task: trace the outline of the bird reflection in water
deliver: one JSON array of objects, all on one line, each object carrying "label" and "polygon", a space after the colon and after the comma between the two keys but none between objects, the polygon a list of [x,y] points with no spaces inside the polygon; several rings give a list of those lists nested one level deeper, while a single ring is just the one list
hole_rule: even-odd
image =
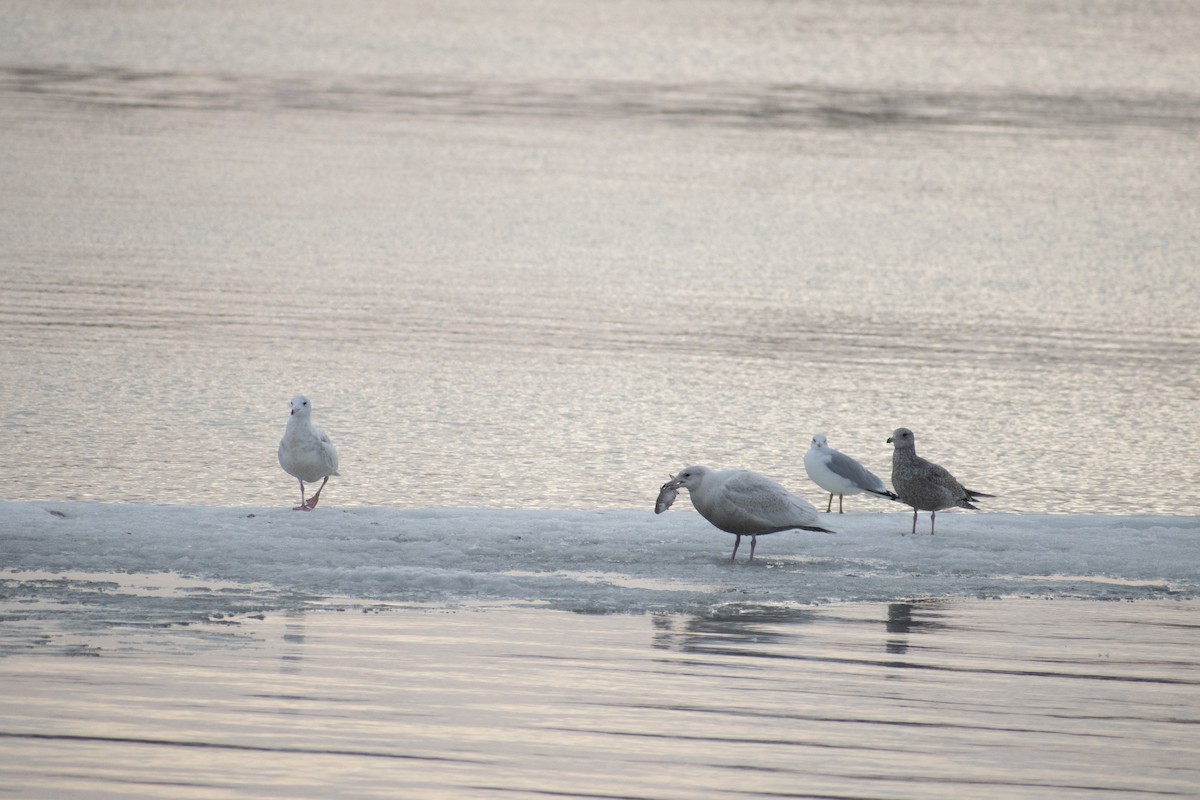
[{"label": "bird reflection in water", "polygon": [[673,616],[657,616],[653,618],[655,630],[652,644],[656,648],[690,653],[753,656],[767,655],[764,646],[777,644],[796,635],[788,629],[793,625],[811,623],[817,618],[813,611],[795,608],[764,606],[738,606],[724,608],[712,614],[682,618]]},{"label": "bird reflection in water", "polygon": [[290,611],[286,613],[285,629],[282,636],[283,646],[283,652],[280,657],[281,661],[280,670],[281,674],[300,674],[304,653],[304,647],[306,639],[306,620],[304,612]]},{"label": "bird reflection in water", "polygon": [[907,654],[909,647],[909,635],[915,632],[920,633],[944,627],[944,623],[937,621],[943,616],[939,609],[941,604],[937,602],[927,602],[916,601],[889,604],[887,610],[886,631],[897,636],[886,639],[886,651],[891,654]]}]

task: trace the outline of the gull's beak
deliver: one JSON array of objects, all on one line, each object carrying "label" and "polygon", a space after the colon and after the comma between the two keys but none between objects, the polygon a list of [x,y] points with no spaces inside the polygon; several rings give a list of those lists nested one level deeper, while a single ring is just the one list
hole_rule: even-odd
[{"label": "gull's beak", "polygon": [[892,437],[888,437],[888,438],[886,441],[886,443],[893,443],[893,439]]},{"label": "gull's beak", "polygon": [[682,486],[682,481],[672,479],[660,487],[660,491],[676,490]]}]

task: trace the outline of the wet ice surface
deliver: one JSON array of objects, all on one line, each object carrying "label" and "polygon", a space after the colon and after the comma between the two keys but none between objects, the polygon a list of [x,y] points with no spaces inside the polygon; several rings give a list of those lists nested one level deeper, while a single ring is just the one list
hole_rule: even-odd
[{"label": "wet ice surface", "polygon": [[[344,597],[396,603],[531,602],[562,610],[594,612],[706,612],[724,603],[804,604],[951,595],[983,598],[1027,593],[1103,599],[1193,597],[1200,588],[1196,517],[1128,517],[942,513],[939,534],[928,536],[928,516],[923,514],[917,536],[909,535],[911,515],[903,511],[819,515],[835,535],[796,531],[760,537],[756,561],[728,563],[733,539],[681,504],[661,516],[645,511],[322,508],[303,514],[288,510],[33,502],[0,504],[0,561],[10,573],[0,577],[41,597],[89,595],[89,615],[168,611],[182,621],[205,619],[207,614],[290,607],[308,597]],[[110,587],[101,576],[70,578],[71,573],[173,573],[193,580],[164,593],[149,591],[147,582]]]}]

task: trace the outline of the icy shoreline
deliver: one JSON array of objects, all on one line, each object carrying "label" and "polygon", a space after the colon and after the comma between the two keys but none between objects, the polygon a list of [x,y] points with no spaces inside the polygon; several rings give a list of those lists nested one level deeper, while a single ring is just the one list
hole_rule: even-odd
[{"label": "icy shoreline", "polygon": [[[47,580],[47,574],[173,574],[191,579],[189,597],[202,606],[239,593],[230,587],[245,587],[266,607],[284,607],[295,598],[337,597],[392,603],[512,603],[597,613],[694,612],[727,604],[807,604],[848,601],[887,601],[936,596],[992,597],[1020,595],[1104,599],[1182,599],[1200,597],[1200,517],[973,514],[942,514],[937,535],[907,535],[911,517],[904,512],[821,515],[838,535],[789,532],[761,538],[756,561],[729,563],[732,540],[685,507],[657,517],[650,511],[327,508],[304,514],[282,509],[131,505],[46,501],[0,503],[0,581],[46,599],[65,589],[64,581]],[[131,592],[147,603],[165,602],[152,592]],[[917,531],[929,529],[926,515]]]}]

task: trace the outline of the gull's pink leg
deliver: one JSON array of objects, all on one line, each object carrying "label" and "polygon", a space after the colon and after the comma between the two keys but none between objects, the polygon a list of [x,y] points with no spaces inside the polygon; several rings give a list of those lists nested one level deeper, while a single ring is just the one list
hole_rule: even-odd
[{"label": "gull's pink leg", "polygon": [[833,497],[833,493],[831,491],[829,498],[829,500],[827,504],[827,512],[825,513],[831,513],[831,506]]},{"label": "gull's pink leg", "polygon": [[915,531],[917,522],[917,515],[918,513],[916,508],[914,506],[914,513],[912,531],[913,535],[915,535]]},{"label": "gull's pink leg", "polygon": [[328,480],[328,476],[326,476],[317,491],[307,502],[307,510],[315,509],[318,503],[320,494]]},{"label": "gull's pink leg", "polygon": [[930,534],[933,535],[934,533],[934,528],[936,516],[936,510],[931,513],[931,529]]},{"label": "gull's pink leg", "polygon": [[751,538],[751,549],[750,556],[748,560],[751,561],[753,560],[756,546],[757,537],[752,535]]},{"label": "gull's pink leg", "polygon": [[740,545],[741,535],[736,535],[735,544],[731,557],[731,562],[734,562],[736,559],[736,555],[738,548]]}]

